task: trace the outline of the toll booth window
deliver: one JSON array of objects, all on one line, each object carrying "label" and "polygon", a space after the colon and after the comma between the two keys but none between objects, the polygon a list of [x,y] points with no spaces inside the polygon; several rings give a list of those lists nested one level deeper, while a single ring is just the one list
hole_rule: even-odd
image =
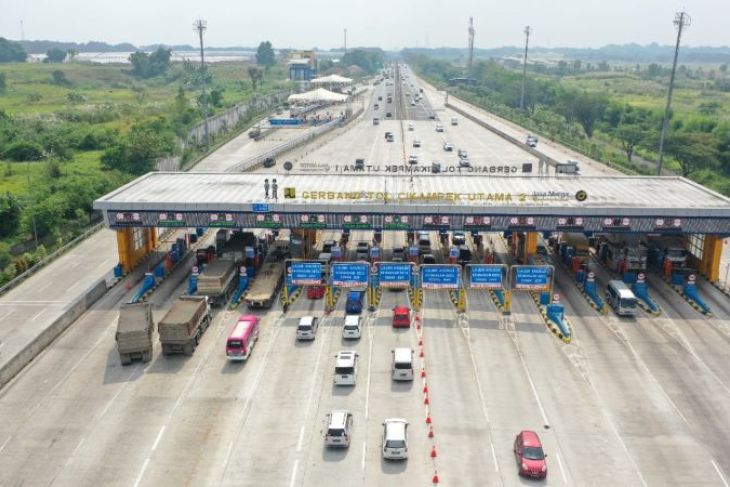
[{"label": "toll booth window", "polygon": [[134,250],[139,250],[145,245],[146,241],[145,235],[146,236],[145,228],[141,228],[135,227],[137,228],[133,228],[133,244]]},{"label": "toll booth window", "polygon": [[700,234],[693,234],[689,236],[688,247],[688,251],[696,258],[701,260],[703,257],[703,252],[704,242],[705,236]]}]

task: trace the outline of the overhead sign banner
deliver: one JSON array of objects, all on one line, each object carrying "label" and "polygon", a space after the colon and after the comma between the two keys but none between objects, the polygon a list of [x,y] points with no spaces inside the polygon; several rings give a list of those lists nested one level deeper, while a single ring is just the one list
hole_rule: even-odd
[{"label": "overhead sign banner", "polygon": [[291,283],[298,286],[307,285],[319,285],[322,281],[322,263],[318,262],[312,262],[292,261],[290,265],[289,271],[291,275]]},{"label": "overhead sign banner", "polygon": [[504,289],[507,271],[507,267],[501,264],[470,264],[466,266],[469,280],[469,287],[479,289]]},{"label": "overhead sign banner", "polygon": [[458,289],[460,282],[460,275],[461,267],[457,265],[423,265],[421,268],[421,287],[424,289]]},{"label": "overhead sign banner", "polygon": [[406,288],[410,285],[412,270],[412,263],[386,262],[378,264],[378,278],[380,287],[389,288]]},{"label": "overhead sign banner", "polygon": [[363,287],[367,287],[370,269],[367,263],[357,262],[359,263],[335,263],[331,265],[332,286],[350,288]]},{"label": "overhead sign banner", "polygon": [[553,271],[553,266],[512,266],[513,276],[512,281],[514,290],[519,290],[550,291]]}]

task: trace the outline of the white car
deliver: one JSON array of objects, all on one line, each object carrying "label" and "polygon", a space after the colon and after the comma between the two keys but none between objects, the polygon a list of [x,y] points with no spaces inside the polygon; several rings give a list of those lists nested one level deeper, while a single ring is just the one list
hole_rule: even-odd
[{"label": "white car", "polygon": [[411,106],[415,106],[416,105],[416,101],[414,100],[411,101]]},{"label": "white car", "polygon": [[358,339],[361,337],[362,329],[362,320],[361,316],[355,315],[347,315],[345,319],[342,336],[345,339]]},{"label": "white car", "polygon": [[314,340],[318,326],[318,319],[313,316],[305,316],[300,318],[296,333],[296,338],[299,340]]},{"label": "white car", "polygon": [[450,142],[445,142],[443,146],[444,151],[453,151],[453,144],[449,143]]},{"label": "white car", "polygon": [[408,456],[408,446],[407,433],[408,423],[405,419],[395,418],[390,418],[383,421],[382,454],[384,459],[395,460],[405,460]]},{"label": "white car", "polygon": [[421,147],[421,143],[420,139],[414,139],[413,142],[413,146],[414,148],[418,148]]},{"label": "white car", "polygon": [[440,124],[437,124],[435,129],[437,133],[438,132],[444,132],[444,128],[442,124],[438,123]]},{"label": "white car", "polygon": [[357,370],[357,364],[358,354],[353,351],[339,351],[336,356],[334,376],[334,385],[350,385],[354,386],[356,384]]},{"label": "white car", "polygon": [[338,447],[345,448],[349,447],[351,440],[351,432],[353,421],[353,416],[348,410],[334,410],[328,416],[327,429],[325,435],[325,446],[330,447]]},{"label": "white car", "polygon": [[411,164],[417,164],[418,162],[418,157],[415,155],[410,155],[408,159],[408,163]]},{"label": "white car", "polygon": [[411,131],[415,130],[414,129],[414,125],[413,122],[409,122],[408,126],[408,130]]},{"label": "white car", "polygon": [[471,166],[470,159],[469,161],[468,157],[462,157],[460,158],[459,159],[459,166],[462,167],[469,167]]}]

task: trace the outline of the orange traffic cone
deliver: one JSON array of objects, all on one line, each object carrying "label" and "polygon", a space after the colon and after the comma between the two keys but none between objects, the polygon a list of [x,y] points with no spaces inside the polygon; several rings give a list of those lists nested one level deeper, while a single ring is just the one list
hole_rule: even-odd
[{"label": "orange traffic cone", "polygon": [[420,356],[422,359],[424,356],[424,352],[422,348],[420,351],[419,357]]},{"label": "orange traffic cone", "polygon": [[419,341],[418,345],[421,346],[423,346],[423,341],[421,337],[419,340]]},{"label": "orange traffic cone", "polygon": [[424,404],[426,405],[430,404],[429,400],[428,395],[425,395],[424,400]]},{"label": "orange traffic cone", "polygon": [[421,376],[422,378],[426,377],[426,373],[424,368],[422,368],[421,372]]},{"label": "orange traffic cone", "polygon": [[424,385],[423,389],[423,393],[427,394],[428,392],[428,386],[426,385]]},{"label": "orange traffic cone", "polygon": [[431,425],[429,428],[428,436],[429,438],[433,438],[434,436],[433,428]]},{"label": "orange traffic cone", "polygon": [[434,484],[438,484],[439,482],[439,477],[436,469],[434,472],[434,474],[432,479],[432,483]]},{"label": "orange traffic cone", "polygon": [[428,414],[426,419],[426,423],[429,424],[433,423],[432,422],[430,415],[431,414]]},{"label": "orange traffic cone", "polygon": [[433,458],[437,457],[437,454],[435,446],[433,446],[430,454],[431,458]]}]

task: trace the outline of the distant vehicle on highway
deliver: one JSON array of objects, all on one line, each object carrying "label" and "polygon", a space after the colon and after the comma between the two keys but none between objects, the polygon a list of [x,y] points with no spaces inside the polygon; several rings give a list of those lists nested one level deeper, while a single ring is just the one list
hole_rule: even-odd
[{"label": "distant vehicle on highway", "polygon": [[418,157],[415,155],[410,155],[408,159],[408,163],[414,165],[418,163]]},{"label": "distant vehicle on highway", "polygon": [[414,124],[413,122],[409,122],[408,125],[408,129],[409,131],[413,131],[414,129]]},{"label": "distant vehicle on highway", "polygon": [[416,101],[415,100],[411,100],[411,106],[415,106],[416,105]]},{"label": "distant vehicle on highway", "polygon": [[457,153],[459,158],[467,158],[468,156],[468,154],[466,150],[462,149],[458,149],[458,151]]},{"label": "distant vehicle on highway", "polygon": [[378,110],[379,108],[379,104],[375,103],[377,104],[374,104],[374,110]]},{"label": "distant vehicle on highway", "polygon": [[410,328],[411,311],[408,307],[404,306],[396,306],[393,310],[392,328]]},{"label": "distant vehicle on highway", "polygon": [[361,158],[359,158],[355,160],[355,170],[358,170],[363,171],[365,167],[365,160]]},{"label": "distant vehicle on highway", "polygon": [[383,421],[382,454],[384,459],[389,460],[405,460],[408,456],[408,446],[407,433],[408,423],[405,419],[391,418]]},{"label": "distant vehicle on highway", "polygon": [[436,132],[444,132],[444,128],[442,124],[438,123],[437,125],[436,123],[436,129],[435,127]]},{"label": "distant vehicle on highway", "polygon": [[428,254],[423,254],[421,257],[421,264],[437,264],[436,259],[434,255],[430,253],[426,253]]},{"label": "distant vehicle on highway", "polygon": [[528,134],[526,140],[526,144],[530,147],[536,147],[538,143],[538,138],[532,134]]},{"label": "distant vehicle on highway", "polygon": [[445,142],[443,146],[444,151],[453,151],[454,145],[449,142]]},{"label": "distant vehicle on highway", "polygon": [[386,118],[390,118],[392,117],[392,113],[391,112],[387,112],[386,114]]},{"label": "distant vehicle on highway", "polygon": [[466,157],[461,157],[463,158],[459,158],[459,166],[465,168],[470,167],[471,165],[470,160]]},{"label": "distant vehicle on highway", "polygon": [[321,299],[324,297],[325,287],[321,285],[316,285],[307,287],[307,299]]},{"label": "distant vehicle on highway", "polygon": [[547,474],[547,465],[545,459],[547,456],[544,452],[538,435],[532,431],[522,431],[516,436],[513,449],[518,466],[518,471],[520,475],[534,478],[546,478]]},{"label": "distant vehicle on highway", "polygon": [[379,125],[380,121],[379,118],[375,117],[374,119],[373,117],[373,125]]},{"label": "distant vehicle on highway", "polygon": [[247,360],[258,337],[259,333],[259,317],[252,315],[244,315],[239,317],[238,321],[231,331],[226,343],[226,355],[229,360]]},{"label": "distant vehicle on highway", "polygon": [[451,120],[451,125],[454,126],[458,125],[458,118],[456,117],[452,117]]},{"label": "distant vehicle on highway", "polygon": [[356,259],[369,260],[370,243],[362,241],[357,243],[356,252]]},{"label": "distant vehicle on highway", "polygon": [[457,246],[466,244],[465,236],[464,232],[458,231],[454,232],[453,233],[451,239],[453,245]]},{"label": "distant vehicle on highway", "polygon": [[413,142],[413,146],[414,148],[418,148],[421,147],[421,143],[420,139],[414,139]]},{"label": "distant vehicle on highway", "polygon": [[400,262],[404,261],[405,253],[405,249],[402,247],[394,247],[392,253],[392,261],[396,262]]},{"label": "distant vehicle on highway", "polygon": [[385,138],[387,142],[393,142],[394,140],[394,135],[392,133],[388,132],[387,134],[386,132],[386,136]]},{"label": "distant vehicle on highway", "polygon": [[349,447],[351,439],[351,431],[353,423],[353,416],[349,411],[343,410],[335,410],[328,414],[327,429],[325,435],[325,446],[330,447],[341,447],[345,448]]},{"label": "distant vehicle on highway", "polygon": [[392,352],[392,366],[391,368],[392,380],[399,381],[404,380],[409,381],[413,380],[414,375],[413,372],[413,350],[406,347],[399,348],[395,348]]},{"label": "distant vehicle on highway", "polygon": [[441,170],[442,166],[440,162],[436,161],[433,161],[431,167],[431,173],[436,174],[441,172]]},{"label": "distant vehicle on highway", "polygon": [[357,315],[346,315],[343,330],[343,335],[342,335],[344,339],[358,339],[361,337],[362,323],[362,318]]},{"label": "distant vehicle on highway", "polygon": [[272,157],[266,157],[263,162],[263,166],[267,168],[273,167],[276,163],[275,159]]},{"label": "distant vehicle on highway", "polygon": [[356,385],[357,369],[357,362],[358,354],[354,351],[340,351],[336,356],[334,379],[334,385]]},{"label": "distant vehicle on highway", "polygon": [[314,340],[318,326],[318,321],[317,317],[311,316],[305,316],[300,318],[298,326],[297,325],[296,336],[297,340]]}]

